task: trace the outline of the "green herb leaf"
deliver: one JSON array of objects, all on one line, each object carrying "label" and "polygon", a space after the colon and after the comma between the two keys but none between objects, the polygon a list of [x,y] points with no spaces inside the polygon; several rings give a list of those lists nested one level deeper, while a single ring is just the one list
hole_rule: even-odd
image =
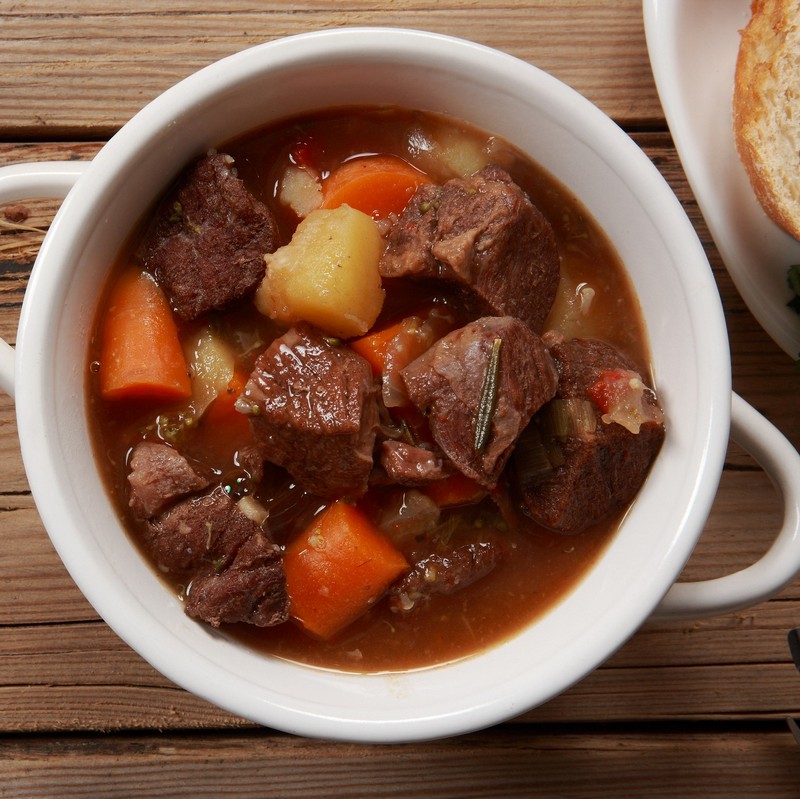
[{"label": "green herb leaf", "polygon": [[487,445],[498,398],[498,377],[502,339],[498,337],[494,339],[490,356],[483,382],[475,429],[474,444],[474,451],[479,454],[484,450]]}]

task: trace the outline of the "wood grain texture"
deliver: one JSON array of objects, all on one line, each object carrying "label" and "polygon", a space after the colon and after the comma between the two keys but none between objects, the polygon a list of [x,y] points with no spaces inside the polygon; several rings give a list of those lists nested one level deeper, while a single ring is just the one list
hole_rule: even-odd
[{"label": "wood grain texture", "polygon": [[232,733],[225,736],[138,736],[67,739],[56,737],[0,741],[0,768],[3,774],[3,796],[9,799],[148,797],[166,796],[216,799],[221,796],[252,797],[368,799],[426,796],[435,799],[511,799],[536,796],[570,799],[612,796],[616,799],[722,799],[753,798],[797,799],[797,750],[787,735],[769,726],[765,731],[728,733],[709,728],[687,732],[670,731],[658,736],[604,726],[587,734],[533,726],[419,745],[362,747],[338,743],[313,742],[262,732]]},{"label": "wood grain texture", "polygon": [[[116,636],[83,597],[58,558],[35,509],[20,456],[13,401],[0,394],[0,775],[0,796],[16,799],[143,797],[408,797],[546,797],[733,799],[796,799],[800,794],[799,753],[783,718],[800,715],[800,676],[790,660],[785,633],[800,622],[800,578],[771,600],[739,613],[693,622],[647,622],[602,667],[552,701],[490,730],[455,739],[396,747],[311,741],[258,728],[171,684]],[[719,288],[730,339],[734,388],[800,447],[800,372],[755,322],[732,283],[694,200],[665,124],[647,59],[640,0],[442,0],[377,0],[274,2],[146,0],[126,6],[111,0],[0,0],[0,165],[39,160],[90,159],[118,127],[169,85],[221,56],[289,34],[348,25],[404,26],[457,35],[504,50],[550,72],[583,93],[627,129],[670,184],[698,233]],[[680,579],[703,580],[743,567],[766,549],[781,519],[779,501],[768,479],[747,453],[731,445],[712,515]],[[10,226],[0,206],[0,336],[13,344],[26,284],[41,240],[59,203],[46,199],[28,202],[24,228]]]},{"label": "wood grain texture", "polygon": [[245,3],[228,0],[215,4],[140,2],[134,11],[112,0],[68,0],[56,4],[41,0],[0,4],[0,69],[4,77],[0,98],[0,116],[5,134],[24,138],[107,137],[156,95],[201,67],[247,47],[297,33],[347,26],[411,27],[466,38],[507,52],[546,70],[583,93],[613,117],[626,124],[649,125],[663,117],[649,69],[639,0],[595,0],[591,2],[456,2],[449,0],[433,4],[408,0],[336,3],[318,1]]}]

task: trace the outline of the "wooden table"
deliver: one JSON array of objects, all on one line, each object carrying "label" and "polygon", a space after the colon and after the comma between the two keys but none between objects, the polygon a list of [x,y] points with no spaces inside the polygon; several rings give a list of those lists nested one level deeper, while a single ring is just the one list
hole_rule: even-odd
[{"label": "wooden table", "polygon": [[[373,747],[306,740],[250,725],[174,687],[116,638],[78,592],[54,552],[33,505],[20,458],[12,401],[2,394],[0,410],[0,794],[5,797],[255,796],[308,797],[525,797],[800,797],[800,751],[785,725],[787,715],[800,716],[800,677],[790,660],[785,633],[800,622],[800,579],[777,597],[747,611],[700,622],[649,623],[605,665],[562,696],[506,724],[473,735],[419,745]],[[136,4],[105,0],[0,0],[0,164],[49,159],[89,159],[121,124],[165,88],[205,64],[256,43],[312,29],[369,24],[414,27],[466,37],[503,50],[538,65],[579,90],[615,119],[650,156],[679,196],[706,249],[722,295],[731,341],[735,390],[768,417],[797,445],[800,441],[800,373],[751,316],[726,273],[686,181],[663,116],[647,59],[640,0],[513,0],[509,2],[374,0],[243,3],[236,0],[141,0]],[[781,514],[769,480],[743,451],[731,446],[716,506],[685,575],[705,579],[744,565],[765,549]],[[42,236],[35,229],[0,229],[0,335],[13,344],[24,287]],[[46,228],[56,203],[30,202],[29,228]]]}]

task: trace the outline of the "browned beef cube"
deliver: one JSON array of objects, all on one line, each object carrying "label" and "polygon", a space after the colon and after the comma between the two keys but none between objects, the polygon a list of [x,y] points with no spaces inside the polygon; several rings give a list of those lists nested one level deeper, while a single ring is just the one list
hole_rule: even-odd
[{"label": "browned beef cube", "polygon": [[161,570],[190,584],[185,609],[187,614],[216,626],[222,623],[244,622],[266,627],[288,619],[289,602],[280,547],[271,542],[261,527],[242,512],[220,486],[206,495],[186,498],[148,523],[145,538],[146,545]]},{"label": "browned beef cube", "polygon": [[431,449],[413,445],[403,441],[387,440],[381,443],[381,452],[380,461],[389,478],[400,485],[409,486],[416,486],[442,479],[452,472],[443,461],[440,453],[435,452]]},{"label": "browned beef cube", "polygon": [[[515,458],[511,462],[512,481],[520,498],[523,511],[538,524],[563,533],[577,533],[625,508],[637,493],[662,445],[665,431],[655,396],[648,388],[643,397],[644,404],[652,407],[654,419],[642,423],[636,434],[615,421],[603,421],[602,410],[594,405],[595,423],[593,429],[579,427],[549,440],[548,446],[557,456],[552,469],[529,476],[521,472]],[[596,340],[574,339],[567,342],[556,340],[550,350],[560,374],[559,386],[555,401],[575,399],[593,402],[589,390],[604,374],[618,370],[635,371],[626,357],[610,344]],[[546,439],[551,433],[538,417],[531,423],[540,427]]]},{"label": "browned beef cube", "polygon": [[554,301],[559,281],[559,256],[552,226],[504,170],[496,166],[488,166],[469,178],[449,180],[442,188],[426,186],[420,188],[390,231],[380,266],[383,277],[407,277],[443,281],[478,315],[516,316],[539,334]]},{"label": "browned beef cube", "polygon": [[197,472],[185,457],[171,446],[161,443],[142,441],[134,447],[130,460],[130,470],[128,477],[130,488],[130,499],[129,504],[134,514],[141,519],[147,519],[156,515],[174,501],[188,494],[197,492],[209,486],[209,480]]},{"label": "browned beef cube", "polygon": [[[519,435],[535,412],[552,397],[557,385],[557,374],[551,358],[541,339],[519,320],[511,317],[484,317],[445,336],[401,372],[412,402],[426,414],[434,439],[444,453],[460,471],[488,488],[495,485]],[[491,395],[493,406],[482,419],[487,421],[483,443],[477,440],[477,428],[481,421],[481,402]],[[499,341],[495,374],[491,368],[495,341]],[[490,391],[486,381],[493,378],[495,387]]]},{"label": "browned beef cube", "polygon": [[231,564],[220,571],[197,577],[192,581],[186,601],[185,611],[190,617],[200,619],[216,627],[224,623],[246,623],[264,627],[279,624],[287,620],[289,615],[289,603],[280,547],[269,541],[262,531],[253,533],[238,550]]},{"label": "browned beef cube", "polygon": [[144,245],[143,256],[145,267],[153,273],[177,314],[185,320],[192,320],[213,309],[218,309],[253,292],[265,274],[264,255],[275,250],[279,244],[277,223],[269,209],[249,193],[233,169],[233,158],[224,154],[213,154],[201,159],[187,171],[162,203]]},{"label": "browned beef cube", "polygon": [[309,326],[298,326],[274,341],[257,360],[254,370],[236,404],[238,411],[249,415],[256,443],[261,447],[264,459],[284,467],[306,491],[321,497],[359,496],[366,491],[373,464],[373,451],[378,422],[377,390],[369,363],[348,347],[331,341]]},{"label": "browned beef cube", "polygon": [[389,589],[389,603],[393,611],[406,613],[412,611],[436,594],[452,594],[470,585],[489,574],[496,566],[501,559],[502,549],[496,542],[482,542],[462,545],[446,555],[433,554],[417,562],[405,576]]},{"label": "browned beef cube", "polygon": [[145,543],[153,558],[160,569],[179,578],[190,576],[200,570],[214,569],[219,570],[232,562],[242,544],[253,535],[261,532],[261,528],[247,517],[221,488],[217,487],[208,494],[184,499],[147,523]]},{"label": "browned beef cube", "polygon": [[616,347],[600,339],[576,338],[565,340],[560,334],[550,331],[542,337],[553,358],[559,374],[559,383],[556,398],[585,398],[590,387],[594,385],[603,373],[616,369],[622,369],[637,372],[635,365]]},{"label": "browned beef cube", "polygon": [[434,184],[423,184],[418,189],[404,210],[401,216],[393,222],[388,235],[388,244],[380,263],[380,270],[383,277],[436,278],[440,277],[440,268],[432,254],[431,249],[436,238],[438,221],[438,209],[443,188]]}]

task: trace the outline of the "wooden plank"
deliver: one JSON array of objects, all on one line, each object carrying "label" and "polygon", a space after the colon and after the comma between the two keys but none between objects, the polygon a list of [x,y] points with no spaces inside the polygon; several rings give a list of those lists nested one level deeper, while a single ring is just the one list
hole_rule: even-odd
[{"label": "wooden plank", "polygon": [[[788,715],[800,716],[800,678],[789,658],[783,621],[800,616],[800,602],[756,615],[749,630],[736,627],[741,618],[727,620],[727,627],[707,636],[700,630],[676,624],[658,631],[651,629],[635,637],[621,653],[560,696],[520,716],[520,721],[559,723],[639,722],[649,720],[781,719]],[[50,729],[103,730],[212,728],[246,725],[243,721],[183,691],[155,671],[100,622],[78,624],[0,627],[0,732],[36,732]],[[710,659],[716,652],[719,662]]]},{"label": "wooden plank", "polygon": [[[766,664],[755,668],[745,665],[597,670],[563,694],[541,706],[520,715],[519,722],[600,724],[610,722],[640,723],[644,722],[777,719],[800,715],[800,679],[790,664]],[[72,675],[73,669],[69,661],[58,671],[59,681],[53,684],[0,685],[0,733],[25,733],[67,729],[84,732],[153,729],[211,729],[252,725],[164,681],[134,686],[127,664],[120,683],[91,683],[93,671],[98,671],[103,679],[104,660],[93,653],[80,670],[84,676],[78,684],[67,683],[63,675]],[[56,649],[53,657],[63,654]]]},{"label": "wooden plank", "polygon": [[4,501],[9,497],[19,494],[26,494],[29,490],[20,453],[13,400],[0,391],[0,496]]},{"label": "wooden plank", "polygon": [[29,496],[0,495],[0,519],[4,545],[0,551],[0,573],[4,574],[0,586],[0,630],[2,625],[60,623],[97,619],[98,615],[78,590],[54,549]]},{"label": "wooden plank", "polygon": [[579,90],[617,120],[649,124],[664,120],[646,55],[640,0],[595,0],[591,2],[455,2],[425,3],[410,1],[353,0],[345,5],[325,1],[244,3],[231,1],[199,10],[196,3],[141,2],[134,11],[111,0],[66,0],[55,5],[47,0],[9,4],[0,12],[0,69],[5,77],[0,87],[0,116],[6,136],[41,138],[45,130],[51,139],[77,135],[108,136],[152,98],[182,78],[213,61],[253,45],[296,33],[347,26],[373,25],[417,28],[467,38],[510,53],[547,71]]},{"label": "wooden plank", "polygon": [[501,731],[402,747],[309,741],[262,731],[214,736],[109,736],[74,739],[59,737],[0,740],[0,768],[3,774],[3,796],[9,799],[93,797],[160,797],[168,784],[170,797],[262,797],[264,792],[287,799],[317,796],[346,799],[421,796],[437,799],[550,796],[571,799],[605,796],[660,799],[733,799],[758,796],[773,799],[797,799],[797,749],[788,732],[777,728],[761,731],[716,729],[667,731],[660,735],[605,728],[592,734],[532,726],[521,736]]}]

